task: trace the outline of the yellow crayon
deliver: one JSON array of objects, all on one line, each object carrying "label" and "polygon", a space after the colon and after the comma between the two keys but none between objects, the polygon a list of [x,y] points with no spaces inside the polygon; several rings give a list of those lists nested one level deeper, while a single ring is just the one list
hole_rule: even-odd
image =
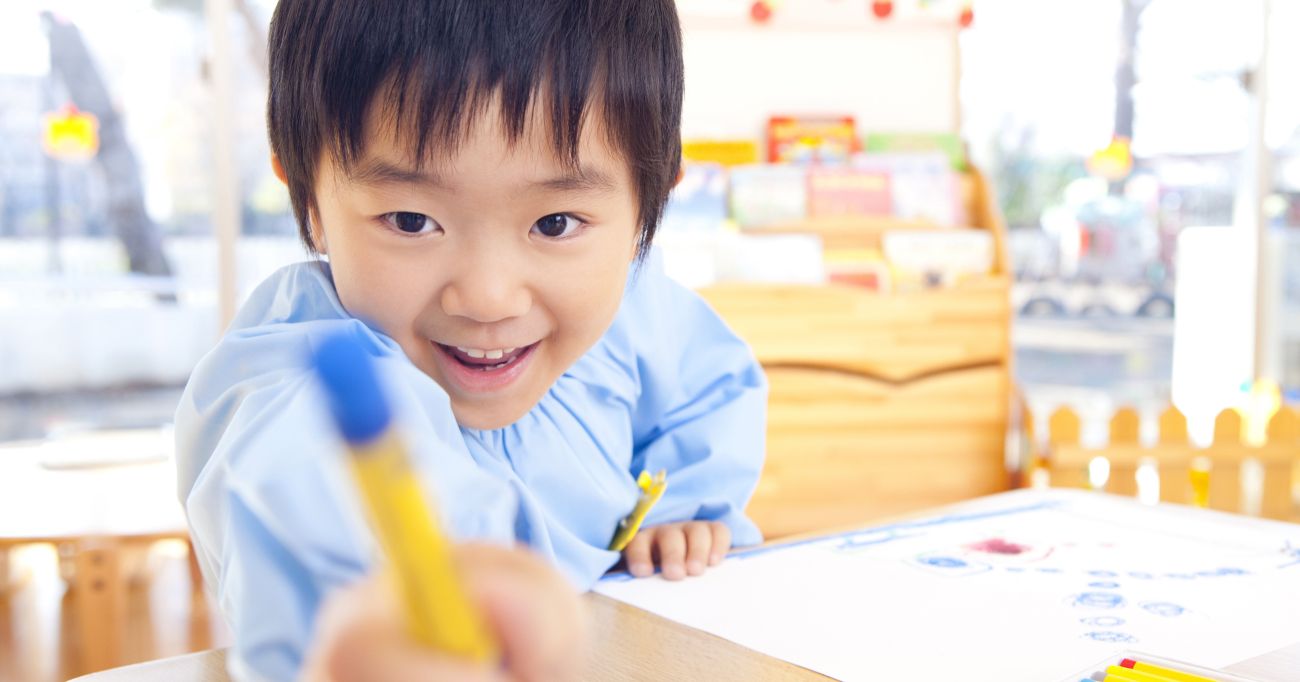
[{"label": "yellow crayon", "polygon": [[1110,681],[1114,675],[1126,682],[1170,682],[1171,678],[1158,674],[1145,671],[1135,670],[1130,668],[1117,665],[1111,665],[1106,670],[1106,680]]},{"label": "yellow crayon", "polygon": [[[1149,680],[1141,680],[1126,674],[1108,672],[1101,678],[1101,682],[1149,682]],[[1126,672],[1133,672],[1126,669]]]},{"label": "yellow crayon", "polygon": [[1159,676],[1159,680],[1169,680],[1177,682],[1217,682],[1211,678],[1187,672],[1170,669],[1165,667],[1125,658],[1121,663],[1123,669],[1155,675]]}]

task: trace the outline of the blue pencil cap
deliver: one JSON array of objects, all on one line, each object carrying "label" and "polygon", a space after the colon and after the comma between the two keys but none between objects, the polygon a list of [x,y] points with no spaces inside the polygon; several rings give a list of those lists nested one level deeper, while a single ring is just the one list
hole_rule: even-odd
[{"label": "blue pencil cap", "polygon": [[343,333],[331,334],[316,348],[312,358],[313,366],[326,391],[328,402],[336,424],[345,439],[351,444],[368,443],[387,429],[391,419],[390,409],[382,390],[371,358],[353,336]]}]

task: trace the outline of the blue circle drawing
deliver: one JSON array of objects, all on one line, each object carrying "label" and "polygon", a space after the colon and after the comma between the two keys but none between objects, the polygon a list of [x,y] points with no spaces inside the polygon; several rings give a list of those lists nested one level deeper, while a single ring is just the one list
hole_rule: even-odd
[{"label": "blue circle drawing", "polygon": [[1125,624],[1125,619],[1112,616],[1100,616],[1098,617],[1091,617],[1081,618],[1080,622],[1086,625],[1109,628],[1110,627],[1115,627]]},{"label": "blue circle drawing", "polygon": [[1176,604],[1165,602],[1149,602],[1141,604],[1141,607],[1152,614],[1165,617],[1174,617],[1179,616],[1185,613],[1186,609]]},{"label": "blue circle drawing", "polygon": [[1147,572],[1133,571],[1129,573],[1130,577],[1137,579],[1152,579],[1156,576]]},{"label": "blue circle drawing", "polygon": [[928,557],[919,559],[922,563],[939,568],[961,568],[967,566],[967,562],[957,558],[940,556],[938,557]]},{"label": "blue circle drawing", "polygon": [[1121,586],[1118,582],[1103,581],[1099,581],[1097,582],[1092,582],[1087,586],[1100,589],[1117,589]]},{"label": "blue circle drawing", "polygon": [[1109,631],[1098,631],[1094,632],[1085,633],[1084,637],[1103,642],[1116,643],[1132,643],[1138,641],[1135,637],[1124,633]]},{"label": "blue circle drawing", "polygon": [[1074,597],[1073,605],[1077,607],[1094,608],[1117,608],[1124,605],[1124,600],[1120,595],[1111,593],[1099,592],[1085,592]]},{"label": "blue circle drawing", "polygon": [[1103,570],[1091,570],[1087,572],[1087,574],[1095,577],[1106,578],[1110,578],[1117,577],[1119,574],[1113,571]]}]

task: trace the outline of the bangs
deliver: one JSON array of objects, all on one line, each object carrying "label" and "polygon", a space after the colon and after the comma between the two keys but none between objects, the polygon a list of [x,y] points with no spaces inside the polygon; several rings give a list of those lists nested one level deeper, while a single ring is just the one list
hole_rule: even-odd
[{"label": "bangs", "polygon": [[[529,28],[531,23],[525,13],[501,11],[497,2],[476,2],[465,8],[467,16],[449,17],[425,10],[405,17],[363,11],[375,25],[370,30],[395,38],[390,43],[362,44],[370,49],[357,54],[342,50],[331,52],[345,58],[338,64],[322,64],[321,107],[333,128],[326,133],[330,150],[347,167],[356,162],[364,152],[367,117],[381,110],[387,114],[382,121],[413,146],[412,153],[418,163],[432,152],[440,156],[454,153],[471,123],[498,98],[501,123],[512,144],[521,137],[531,111],[548,122],[555,154],[567,163],[575,163],[582,124],[599,63],[589,41],[567,39],[559,29],[591,18],[571,5],[540,17],[556,25]],[[592,35],[591,26],[577,34]],[[368,33],[363,21],[357,28]]]}]

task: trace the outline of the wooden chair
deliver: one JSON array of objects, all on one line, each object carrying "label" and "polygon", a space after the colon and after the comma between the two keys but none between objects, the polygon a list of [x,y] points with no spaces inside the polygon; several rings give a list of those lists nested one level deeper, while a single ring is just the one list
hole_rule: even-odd
[{"label": "wooden chair", "polygon": [[[21,545],[50,544],[60,548],[61,572],[68,585],[68,616],[74,620],[78,644],[76,668],[85,672],[124,664],[124,636],[129,582],[133,573],[130,567],[152,544],[166,539],[190,542],[185,517],[175,494],[175,471],[170,456],[170,436],[155,430],[97,432],[59,443],[55,450],[46,443],[16,443],[0,447],[0,556]],[[196,592],[201,589],[201,578],[190,547],[190,578]],[[87,454],[85,463],[52,457],[52,453]],[[156,449],[165,454],[155,459],[136,459],[137,453]]]}]

